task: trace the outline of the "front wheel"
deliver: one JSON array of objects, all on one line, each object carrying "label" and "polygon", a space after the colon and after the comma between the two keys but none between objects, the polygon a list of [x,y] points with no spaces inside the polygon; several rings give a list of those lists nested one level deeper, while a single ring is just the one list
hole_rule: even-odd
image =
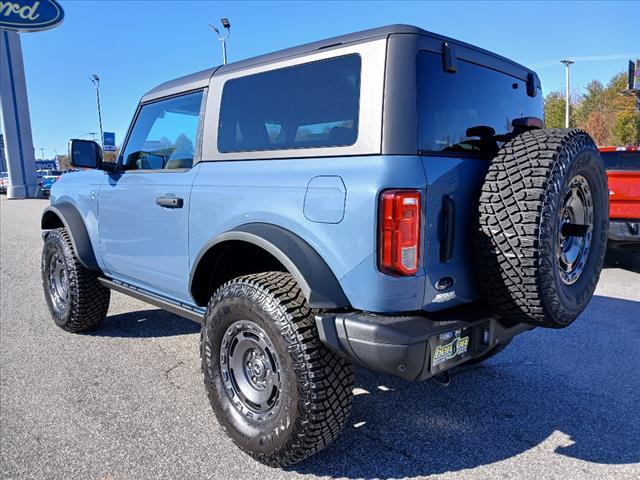
[{"label": "front wheel", "polygon": [[88,269],[82,265],[76,256],[68,232],[63,227],[47,233],[42,254],[41,267],[42,281],[46,302],[54,322],[61,328],[69,332],[80,332],[94,329],[100,325],[106,316],[110,300],[110,290],[99,283],[97,273]]},{"label": "front wheel", "polygon": [[267,272],[234,279],[220,288],[213,296],[209,304],[201,334],[201,354],[204,379],[210,402],[218,420],[232,440],[243,450],[262,463],[273,466],[285,466],[300,461],[327,446],[341,431],[351,412],[353,373],[350,363],[329,350],[320,342],[312,312],[291,274],[279,272]]}]

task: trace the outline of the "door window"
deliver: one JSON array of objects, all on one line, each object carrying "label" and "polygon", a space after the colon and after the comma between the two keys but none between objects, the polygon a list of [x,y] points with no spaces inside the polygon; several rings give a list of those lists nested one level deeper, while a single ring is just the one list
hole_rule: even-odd
[{"label": "door window", "polygon": [[202,91],[144,105],[141,109],[133,127],[122,158],[122,162],[125,170],[151,170],[191,168],[193,164],[203,93]]}]

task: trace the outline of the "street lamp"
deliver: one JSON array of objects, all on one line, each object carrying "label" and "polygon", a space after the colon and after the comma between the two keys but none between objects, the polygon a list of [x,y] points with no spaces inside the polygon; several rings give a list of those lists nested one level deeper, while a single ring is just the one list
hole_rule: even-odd
[{"label": "street lamp", "polygon": [[570,79],[569,66],[576,62],[566,59],[560,61],[565,65],[566,69],[566,74],[565,97],[566,102],[565,109],[565,128],[570,128],[570,108],[569,104],[570,100]]},{"label": "street lamp", "polygon": [[85,136],[91,135],[93,140],[95,141],[95,137],[99,134],[96,132],[87,132],[81,135],[84,137]]},{"label": "street lamp", "polygon": [[97,74],[93,73],[89,78],[94,85],[96,89],[97,107],[99,123],[101,145],[104,150],[104,144],[103,131],[101,115],[101,109],[99,91],[99,86],[100,80]]},{"label": "street lamp", "polygon": [[220,20],[222,25],[226,30],[226,35],[221,35],[219,30],[211,24],[209,24],[210,28],[214,30],[218,39],[221,43],[222,47],[223,59],[223,64],[226,65],[227,63],[227,56],[226,41],[230,35],[230,23],[227,18],[223,18]]}]

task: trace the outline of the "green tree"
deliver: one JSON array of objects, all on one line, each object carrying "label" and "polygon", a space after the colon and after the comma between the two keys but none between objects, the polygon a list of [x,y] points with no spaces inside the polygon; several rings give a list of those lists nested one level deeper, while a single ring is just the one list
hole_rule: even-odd
[{"label": "green tree", "polygon": [[[588,83],[583,94],[579,97],[571,100],[571,126],[576,126],[585,130],[592,136],[598,145],[617,145],[636,144],[640,143],[640,116],[636,111],[636,98],[627,91],[627,79],[624,71],[612,76],[611,80],[604,86],[600,81],[594,80]],[[544,106],[546,126],[552,128],[564,128],[564,113],[565,105],[564,96],[561,92],[555,91],[546,96]]]},{"label": "green tree", "polygon": [[548,94],[544,101],[544,106],[545,124],[547,128],[563,128],[565,125],[565,108],[566,102],[564,96],[561,92],[555,91]]},{"label": "green tree", "polygon": [[615,145],[635,145],[640,144],[640,114],[627,109],[617,115],[612,131],[612,140]]},{"label": "green tree", "polygon": [[586,92],[579,99],[575,108],[576,125],[580,126],[582,124],[586,123],[593,112],[602,112],[604,107],[603,102],[603,98],[605,91],[604,85],[599,80],[592,80],[585,88]]}]

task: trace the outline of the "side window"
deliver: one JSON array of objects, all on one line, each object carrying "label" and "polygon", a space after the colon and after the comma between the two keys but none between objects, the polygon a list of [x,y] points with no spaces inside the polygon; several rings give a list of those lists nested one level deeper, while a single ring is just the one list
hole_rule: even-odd
[{"label": "side window", "polygon": [[203,92],[197,92],[144,105],[141,109],[132,130],[123,154],[122,161],[125,170],[149,170],[191,168],[193,163]]},{"label": "side window", "polygon": [[361,63],[360,56],[354,54],[271,71],[230,80],[226,82],[223,89],[218,134],[218,148],[220,152],[238,152],[345,146],[353,145],[357,141],[360,92],[360,79]]}]

